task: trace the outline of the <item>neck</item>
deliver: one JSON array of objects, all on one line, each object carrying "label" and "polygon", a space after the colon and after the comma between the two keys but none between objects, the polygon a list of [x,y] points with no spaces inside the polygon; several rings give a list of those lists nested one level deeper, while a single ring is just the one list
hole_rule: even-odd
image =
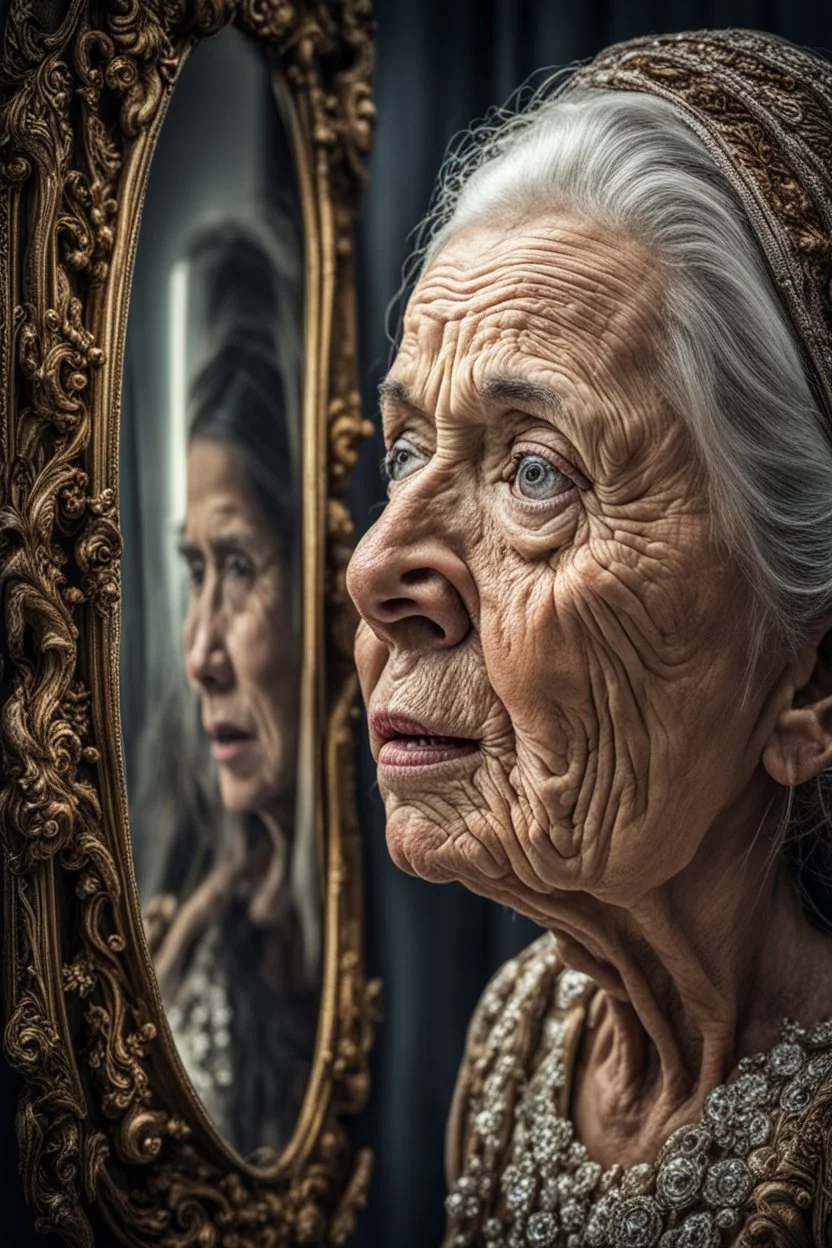
[{"label": "neck", "polygon": [[832,1013],[832,976],[827,969],[832,941],[806,922],[771,829],[764,825],[748,850],[748,838],[730,835],[725,825],[713,829],[692,862],[669,882],[626,910],[589,899],[568,906],[552,925],[564,962],[590,974],[603,990],[576,1069],[576,1126],[600,1142],[591,1152],[619,1151],[612,1161],[654,1160],[656,1149],[673,1129],[699,1116],[706,1093],[725,1080],[742,1057],[772,1047],[784,1015],[808,1024]]},{"label": "neck", "polygon": [[291,870],[291,839],[292,827],[288,817],[292,805],[288,800],[284,802],[276,801],[267,809],[259,810],[257,814],[267,833],[271,843],[270,851],[265,871],[255,882],[249,901],[249,916],[255,925],[268,927],[276,925],[283,920],[291,904],[290,878]]},{"label": "neck", "polygon": [[274,799],[267,807],[256,812],[273,843],[282,845],[292,839],[292,820],[294,805],[294,796],[290,794]]}]

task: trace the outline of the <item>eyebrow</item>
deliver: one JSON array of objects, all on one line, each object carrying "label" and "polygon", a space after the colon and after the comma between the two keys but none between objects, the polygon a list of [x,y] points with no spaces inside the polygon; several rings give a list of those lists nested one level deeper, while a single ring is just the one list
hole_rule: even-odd
[{"label": "eyebrow", "polygon": [[512,404],[519,403],[540,409],[548,416],[553,417],[561,415],[564,410],[564,401],[557,392],[544,384],[507,376],[490,378],[485,384],[482,393],[482,401],[489,404]]},{"label": "eyebrow", "polygon": [[[238,553],[248,553],[250,549],[250,542],[243,536],[233,533],[209,539],[208,545],[215,554],[221,554],[229,552]],[[180,537],[177,546],[179,554],[187,560],[197,558],[202,554],[201,546],[197,543],[184,538]]]},{"label": "eyebrow", "polygon": [[[562,415],[565,407],[561,396],[554,390],[543,384],[509,376],[500,376],[489,379],[484,385],[481,397],[483,402],[490,405],[519,403],[539,409],[551,418]],[[379,403],[394,402],[418,408],[406,386],[400,381],[393,379],[384,379],[378,387]]]},{"label": "eyebrow", "polygon": [[409,391],[403,383],[395,379],[385,378],[378,387],[378,399],[380,404],[387,402],[394,402],[411,406],[415,406]]}]

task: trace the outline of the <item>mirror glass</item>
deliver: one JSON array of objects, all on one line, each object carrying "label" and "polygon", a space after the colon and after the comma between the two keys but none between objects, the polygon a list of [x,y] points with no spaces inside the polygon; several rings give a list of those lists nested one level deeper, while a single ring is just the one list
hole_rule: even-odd
[{"label": "mirror glass", "polygon": [[288,1142],[297,1119],[313,1055],[317,1012],[322,912],[310,778],[301,774],[302,561],[301,556],[301,423],[303,259],[299,197],[278,85],[261,46],[231,26],[197,45],[182,69],[153,155],[138,244],[126,337],[120,448],[120,516],[124,540],[120,662],[122,726],[133,852],[147,939],[173,1040],[185,1071],[220,1133],[240,1153],[264,1164]]}]

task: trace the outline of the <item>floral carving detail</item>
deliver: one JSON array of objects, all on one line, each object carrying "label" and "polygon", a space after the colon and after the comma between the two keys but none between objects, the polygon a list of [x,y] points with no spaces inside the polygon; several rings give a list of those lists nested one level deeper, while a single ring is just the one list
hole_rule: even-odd
[{"label": "floral carving detail", "polygon": [[77,958],[73,963],[63,968],[63,983],[65,992],[73,992],[82,998],[88,997],[96,982],[96,976],[92,964],[84,958]]},{"label": "floral carving detail", "polygon": [[[360,954],[360,841],[351,803],[354,681],[346,663],[353,621],[342,589],[353,529],[343,500],[360,437],[368,431],[357,405],[353,233],[373,124],[371,22],[367,0],[136,0],[68,0],[54,29],[42,30],[31,0],[12,0],[0,65],[0,492],[0,571],[5,591],[7,695],[0,711],[0,820],[8,885],[6,1055],[25,1081],[17,1124],[24,1181],[40,1230],[58,1232],[73,1248],[94,1248],[86,1206],[97,1200],[102,1215],[129,1243],[186,1248],[265,1248],[346,1243],[366,1196],[372,1163],[368,1152],[352,1158],[340,1115],[357,1110],[366,1098],[368,1055],[378,1011],[378,986],[365,983]],[[325,695],[329,840],[328,924],[337,935],[337,960],[326,972],[319,1102],[307,1107],[290,1161],[263,1154],[254,1173],[220,1146],[180,1074],[152,986],[133,894],[122,777],[113,734],[118,676],[112,642],[121,550],[114,443],[126,294],[140,198],[159,118],[188,48],[233,21],[264,43],[285,73],[312,190],[308,206],[331,257],[326,285],[307,293],[325,326],[319,340],[332,343],[330,359],[310,361],[309,373],[328,379],[320,401],[330,420],[322,446],[328,469],[325,627],[341,660],[326,671]],[[9,240],[22,238],[27,249],[9,266]],[[68,1017],[81,1015],[81,1034],[70,1034]]]}]

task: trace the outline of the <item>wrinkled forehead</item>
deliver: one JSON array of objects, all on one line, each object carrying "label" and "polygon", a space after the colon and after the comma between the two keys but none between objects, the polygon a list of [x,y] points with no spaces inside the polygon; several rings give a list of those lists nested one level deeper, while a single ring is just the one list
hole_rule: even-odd
[{"label": "wrinkled forehead", "polygon": [[456,390],[480,390],[484,379],[496,372],[526,372],[567,388],[610,376],[622,384],[627,376],[643,370],[645,362],[654,356],[658,336],[659,280],[646,250],[631,241],[576,219],[538,217],[530,220],[471,227],[452,237],[435,256],[415,287],[405,314],[401,344],[390,377],[420,389],[422,401],[437,408],[450,382]]},{"label": "wrinkled forehead", "polygon": [[185,514],[184,534],[189,536],[204,533],[211,536],[232,531],[261,548],[278,544],[278,537],[262,512],[238,452],[228,442],[208,437],[197,437],[191,441],[188,452],[187,496]]}]

